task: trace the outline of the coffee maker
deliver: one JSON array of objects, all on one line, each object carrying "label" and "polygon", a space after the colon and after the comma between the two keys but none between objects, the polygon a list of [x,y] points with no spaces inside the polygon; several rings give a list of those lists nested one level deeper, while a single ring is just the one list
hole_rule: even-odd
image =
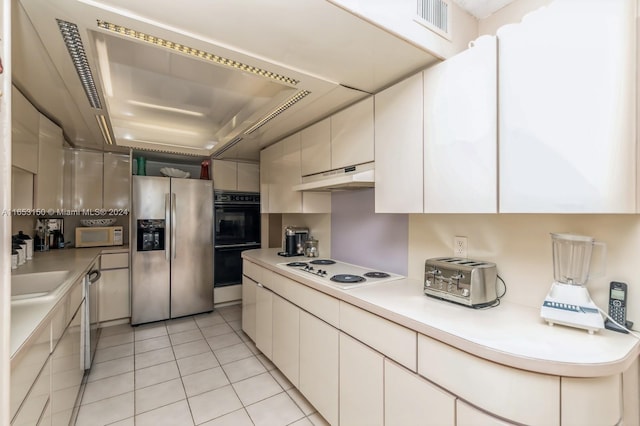
[{"label": "coffee maker", "polygon": [[277,254],[286,257],[304,255],[304,247],[309,235],[309,229],[304,227],[290,226],[285,226],[283,230],[283,240],[282,251]]}]

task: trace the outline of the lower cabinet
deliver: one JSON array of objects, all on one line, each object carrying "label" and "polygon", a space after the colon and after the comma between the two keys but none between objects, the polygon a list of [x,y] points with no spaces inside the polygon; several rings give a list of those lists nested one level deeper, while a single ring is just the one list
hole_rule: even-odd
[{"label": "lower cabinet", "polygon": [[[366,426],[382,425],[489,426],[524,424],[574,426],[597,425],[638,424],[638,360],[623,374],[595,378],[563,377],[532,372],[503,365],[481,358],[414,331],[345,302],[340,302],[339,322],[336,317],[338,300],[295,282],[272,271],[245,262],[245,275],[243,283],[243,330],[255,341],[256,345],[281,371],[331,425]],[[52,407],[56,415],[55,392]]]},{"label": "lower cabinet", "polygon": [[255,342],[257,347],[267,358],[272,359],[273,357],[273,353],[272,349],[273,345],[272,333],[273,329],[272,324],[272,309],[273,293],[265,287],[258,285],[256,289],[256,335]]},{"label": "lower cabinet", "polygon": [[242,329],[247,335],[251,339],[255,342],[256,340],[256,303],[257,283],[250,278],[243,275],[242,288]]},{"label": "lower cabinet", "polygon": [[49,319],[43,323],[16,354],[11,359],[10,411],[11,425],[69,425],[84,374],[81,364],[81,307],[82,299],[77,297],[78,290],[82,288],[82,278],[72,285],[69,292],[56,306]]},{"label": "lower cabinet", "polygon": [[299,317],[300,309],[296,306],[277,295],[273,295],[272,338],[272,361],[279,369],[291,382],[294,386],[299,387],[299,352],[300,342]]},{"label": "lower cabinet", "polygon": [[78,309],[51,356],[51,403],[50,401],[52,425],[57,426],[69,425],[84,374],[84,370],[80,368],[81,359],[81,319],[82,311]]},{"label": "lower cabinet", "polygon": [[50,410],[49,412],[51,379],[50,368],[50,361],[48,359],[33,384],[16,415],[11,422],[11,426],[21,426],[46,424],[50,424]]},{"label": "lower cabinet", "polygon": [[428,425],[439,426],[456,425],[456,397],[444,391],[412,372],[385,358],[384,367],[384,403],[385,425],[389,426]]},{"label": "lower cabinet", "polygon": [[130,296],[129,273],[129,253],[114,253],[101,255],[101,277],[98,284],[98,322],[104,322],[126,318],[130,317]]},{"label": "lower cabinet", "polygon": [[515,425],[510,423],[495,417],[459,400],[456,403],[456,426],[502,426]]},{"label": "lower cabinet", "polygon": [[339,387],[339,401],[340,406],[339,421],[341,425],[360,425],[367,426],[382,425],[384,421],[384,357],[380,354],[344,333],[340,333],[340,347],[339,356],[340,364]]},{"label": "lower cabinet", "polygon": [[316,317],[302,310],[300,314],[299,381],[299,390],[307,399],[330,424],[337,425],[339,417],[339,331],[335,328]]}]

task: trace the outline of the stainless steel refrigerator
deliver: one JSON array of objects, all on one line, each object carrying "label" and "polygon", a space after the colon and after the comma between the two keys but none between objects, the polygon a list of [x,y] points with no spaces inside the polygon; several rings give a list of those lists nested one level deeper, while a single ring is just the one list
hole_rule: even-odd
[{"label": "stainless steel refrigerator", "polygon": [[132,193],[131,249],[132,325],[184,316],[213,310],[213,266],[212,261],[213,239],[213,197],[212,180],[183,179],[163,177],[133,176]]}]

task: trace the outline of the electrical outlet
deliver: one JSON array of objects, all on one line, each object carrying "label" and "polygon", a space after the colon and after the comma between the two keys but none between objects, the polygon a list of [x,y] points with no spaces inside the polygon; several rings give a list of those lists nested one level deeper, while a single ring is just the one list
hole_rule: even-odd
[{"label": "electrical outlet", "polygon": [[454,256],[457,257],[466,258],[467,256],[467,237],[461,236],[455,236],[454,239],[453,246]]}]

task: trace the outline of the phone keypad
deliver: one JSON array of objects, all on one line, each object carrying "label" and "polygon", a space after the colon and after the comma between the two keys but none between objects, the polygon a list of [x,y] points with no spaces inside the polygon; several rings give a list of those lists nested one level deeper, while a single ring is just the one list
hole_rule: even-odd
[{"label": "phone keypad", "polygon": [[610,316],[617,322],[622,325],[625,325],[625,309],[621,301],[616,300],[611,303],[610,308]]}]

